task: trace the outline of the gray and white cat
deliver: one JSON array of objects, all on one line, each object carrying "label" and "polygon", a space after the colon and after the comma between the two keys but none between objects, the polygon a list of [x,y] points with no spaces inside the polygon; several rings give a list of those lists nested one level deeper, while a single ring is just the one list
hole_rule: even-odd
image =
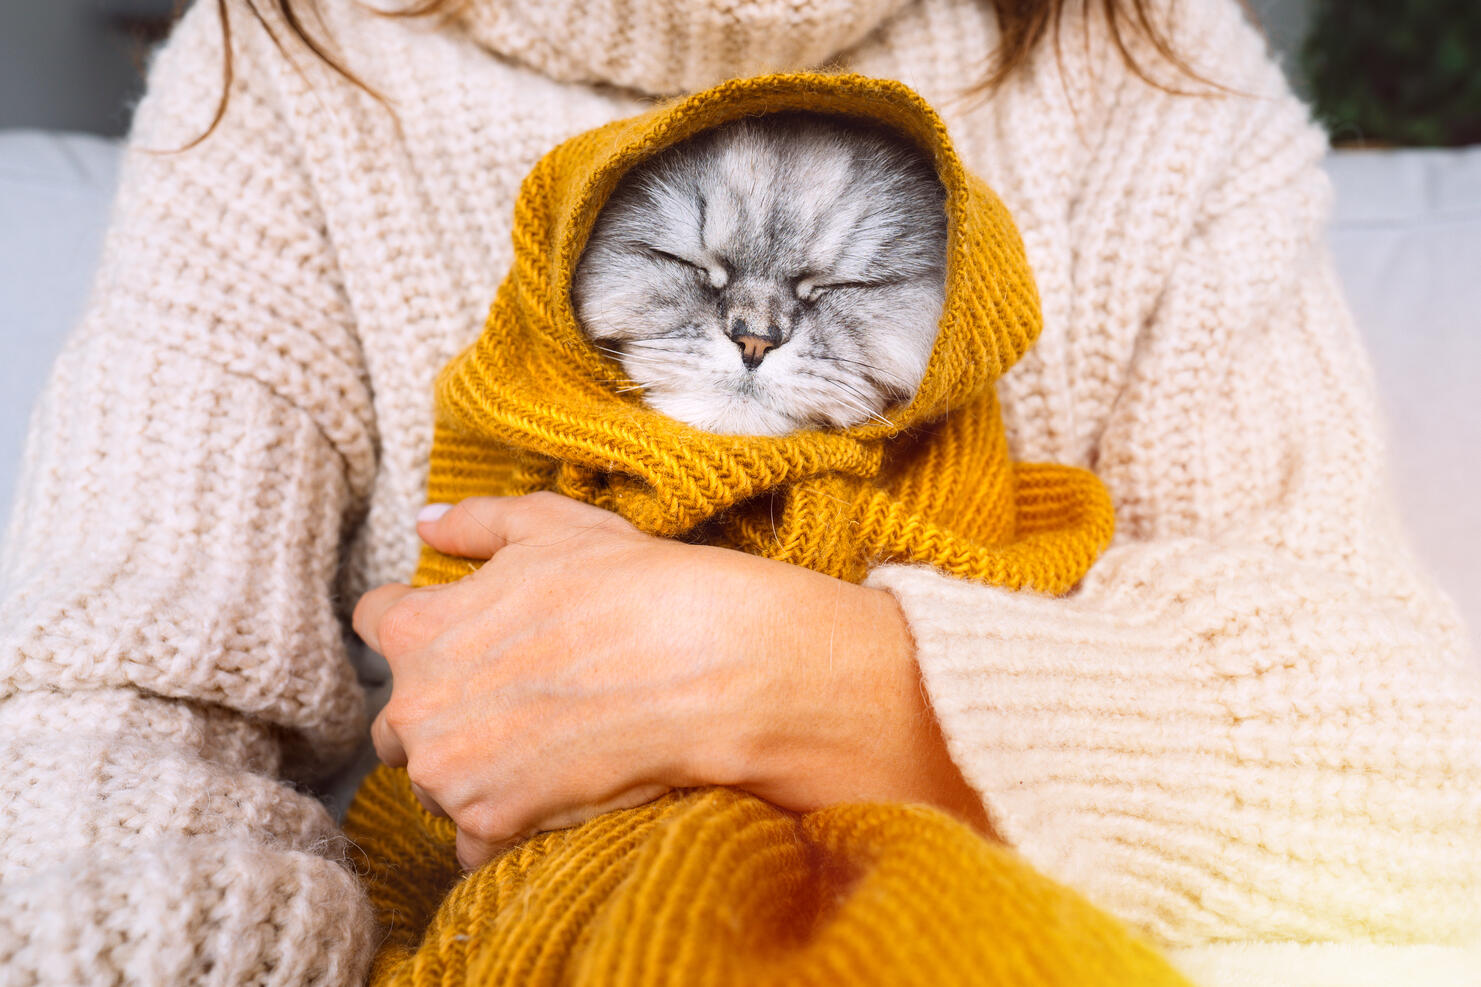
[{"label": "gray and white cat", "polygon": [[914,394],[927,366],[943,304],[946,236],[943,188],[924,154],[898,137],[840,118],[790,112],[732,122],[674,146],[626,175],[602,211],[573,277],[573,297],[579,319],[592,339],[617,358],[650,407],[703,430],[732,434],[777,435],[808,427],[845,427],[882,416],[887,407]]}]

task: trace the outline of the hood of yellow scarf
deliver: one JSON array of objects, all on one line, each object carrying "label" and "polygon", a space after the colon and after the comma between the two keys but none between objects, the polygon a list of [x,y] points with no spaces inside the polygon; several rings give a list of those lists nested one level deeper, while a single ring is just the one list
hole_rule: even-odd
[{"label": "hood of yellow scarf", "polygon": [[725,79],[773,71],[802,69],[826,64],[874,31],[910,0],[464,0],[455,15],[477,42],[505,57],[562,81],[608,84],[652,95],[669,95],[700,89]]},{"label": "hood of yellow scarf", "polygon": [[[549,152],[525,180],[516,207],[514,269],[501,288],[483,336],[443,372],[446,409],[472,429],[498,428],[504,414],[523,416],[533,409],[578,430],[591,425],[643,447],[662,436],[667,458],[725,461],[738,467],[755,457],[796,443],[796,437],[719,436],[688,427],[642,405],[617,362],[591,345],[577,321],[570,295],[572,274],[598,213],[621,177],[638,163],[699,132],[744,117],[791,109],[862,117],[897,131],[929,153],[945,188],[949,238],[945,301],[938,337],[922,383],[910,404],[886,411],[889,424],[869,422],[844,431],[811,433],[813,442],[837,451],[873,448],[879,440],[939,418],[983,395],[1035,340],[1041,326],[1037,296],[1021,242],[1010,215],[993,191],[964,169],[937,114],[902,83],[850,75],[787,74],[732,81],[664,107],[584,133]],[[611,464],[601,451],[558,441],[539,451],[598,470]],[[872,452],[857,451],[841,458],[871,460]]]},{"label": "hood of yellow scarf", "polygon": [[[1041,327],[1037,296],[1017,229],[996,194],[962,167],[940,118],[917,95],[899,83],[851,75],[788,74],[729,81],[707,91],[579,135],[549,152],[526,177],[515,206],[513,266],[498,290],[483,334],[439,374],[429,497],[436,500],[550,488],[619,513],[641,529],[658,535],[696,537],[859,579],[869,563],[890,559],[924,561],[990,581],[1060,591],[1075,583],[1110,537],[1110,510],[1102,488],[1089,474],[1050,466],[1029,475],[1010,462],[993,384],[1030,347]],[[646,407],[617,362],[591,344],[577,321],[570,295],[571,277],[598,213],[623,175],[638,163],[704,130],[744,117],[798,109],[863,118],[897,132],[929,155],[945,188],[948,234],[945,301],[937,339],[920,387],[911,401],[851,429],[803,431],[780,437],[718,435],[690,427]],[[1041,551],[1031,539],[1079,525],[1074,548],[1049,576],[1021,558],[1005,563],[1002,551]],[[443,560],[425,554],[421,579],[443,581],[468,571]]]}]

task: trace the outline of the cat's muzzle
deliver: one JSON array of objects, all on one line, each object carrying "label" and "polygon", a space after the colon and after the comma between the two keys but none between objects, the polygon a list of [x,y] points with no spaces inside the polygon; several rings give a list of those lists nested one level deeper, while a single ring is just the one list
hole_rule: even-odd
[{"label": "cat's muzzle", "polygon": [[772,325],[765,334],[754,332],[744,318],[737,318],[731,324],[727,335],[740,349],[743,362],[748,370],[756,369],[769,351],[779,346],[785,341],[779,328]]}]

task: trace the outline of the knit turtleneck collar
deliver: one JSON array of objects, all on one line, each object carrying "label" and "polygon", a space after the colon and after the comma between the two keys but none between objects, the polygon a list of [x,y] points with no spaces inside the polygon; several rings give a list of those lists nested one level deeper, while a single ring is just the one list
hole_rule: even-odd
[{"label": "knit turtleneck collar", "polygon": [[457,16],[475,40],[497,53],[562,81],[609,84],[651,95],[666,95],[703,88],[722,79],[766,71],[822,66],[862,39],[910,0],[534,0],[467,0]]}]

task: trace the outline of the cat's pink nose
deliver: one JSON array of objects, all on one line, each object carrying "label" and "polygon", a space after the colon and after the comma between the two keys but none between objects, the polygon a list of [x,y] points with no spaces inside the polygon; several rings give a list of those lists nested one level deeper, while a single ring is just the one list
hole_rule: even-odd
[{"label": "cat's pink nose", "polygon": [[754,335],[744,335],[733,338],[741,352],[743,361],[748,369],[755,369],[762,361],[766,353],[777,346],[775,341]]},{"label": "cat's pink nose", "polygon": [[774,324],[770,328],[770,332],[763,334],[753,330],[744,318],[736,318],[730,325],[728,335],[741,351],[742,359],[746,367],[753,370],[759,365],[767,353],[784,342],[781,332]]}]

